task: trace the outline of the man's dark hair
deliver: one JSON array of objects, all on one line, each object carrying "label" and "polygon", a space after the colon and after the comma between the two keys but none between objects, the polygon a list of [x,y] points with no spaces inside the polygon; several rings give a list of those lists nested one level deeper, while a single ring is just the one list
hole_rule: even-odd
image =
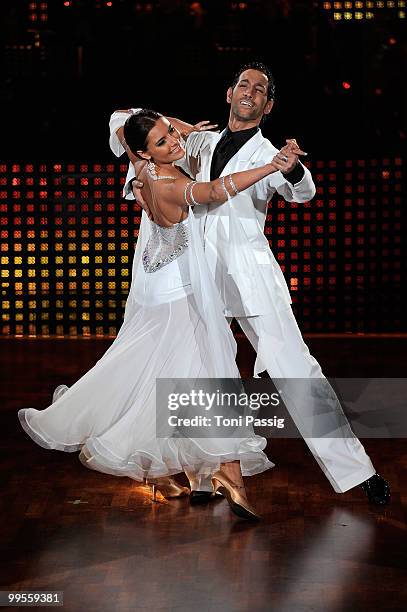
[{"label": "man's dark hair", "polygon": [[123,132],[125,141],[132,152],[136,155],[138,150],[145,151],[147,144],[147,140],[149,132],[153,128],[157,121],[162,115],[155,111],[148,109],[140,109],[128,117],[124,125]]},{"label": "man's dark hair", "polygon": [[275,84],[273,76],[271,71],[266,65],[261,62],[254,61],[246,64],[242,66],[235,75],[231,85],[232,89],[235,87],[238,82],[240,77],[243,72],[250,69],[259,71],[266,75],[268,79],[268,90],[267,94],[268,100],[275,99]]}]

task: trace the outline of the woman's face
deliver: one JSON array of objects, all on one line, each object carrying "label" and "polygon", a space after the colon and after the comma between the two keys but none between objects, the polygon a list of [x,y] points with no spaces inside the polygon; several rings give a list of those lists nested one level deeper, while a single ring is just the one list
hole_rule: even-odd
[{"label": "woman's face", "polygon": [[150,131],[147,138],[147,149],[143,153],[148,155],[158,164],[162,163],[166,164],[171,163],[180,159],[184,156],[185,152],[179,132],[175,129],[165,117],[161,117],[156,122],[154,126]]}]

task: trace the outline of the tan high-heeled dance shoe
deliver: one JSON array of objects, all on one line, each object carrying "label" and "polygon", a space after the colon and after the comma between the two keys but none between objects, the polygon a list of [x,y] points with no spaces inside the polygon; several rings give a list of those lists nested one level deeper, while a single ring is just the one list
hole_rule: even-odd
[{"label": "tan high-heeled dance shoe", "polygon": [[188,487],[184,487],[180,485],[172,478],[165,478],[151,479],[144,479],[145,484],[151,485],[152,491],[152,498],[154,502],[157,501],[157,492],[160,492],[163,497],[168,498],[177,498],[186,496],[190,494],[190,491]]},{"label": "tan high-heeled dance shoe", "polygon": [[247,520],[260,520],[261,518],[250,505],[247,500],[243,497],[239,491],[239,489],[244,489],[245,486],[237,485],[230,480],[227,476],[220,471],[214,473],[212,479],[213,489],[215,494],[218,492],[222,494],[227,500],[232,511],[238,516]]}]

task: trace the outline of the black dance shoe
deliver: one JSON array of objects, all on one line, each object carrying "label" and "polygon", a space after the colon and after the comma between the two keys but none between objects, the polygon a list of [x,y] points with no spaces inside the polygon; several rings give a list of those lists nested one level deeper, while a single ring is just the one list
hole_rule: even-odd
[{"label": "black dance shoe", "polygon": [[192,490],[189,497],[191,505],[202,505],[223,497],[223,496],[220,492]]},{"label": "black dance shoe", "polygon": [[206,491],[192,490],[189,497],[191,506],[192,505],[201,505],[206,504],[213,500],[215,497],[213,492],[211,491]]},{"label": "black dance shoe", "polygon": [[365,481],[360,485],[365,492],[368,498],[369,502],[378,505],[385,505],[389,503],[391,495],[390,487],[387,481],[378,474],[377,473]]}]

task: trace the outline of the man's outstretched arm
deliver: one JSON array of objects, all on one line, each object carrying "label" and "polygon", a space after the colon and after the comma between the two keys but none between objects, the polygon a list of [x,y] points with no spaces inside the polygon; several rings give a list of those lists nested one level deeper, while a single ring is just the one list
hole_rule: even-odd
[{"label": "man's outstretched arm", "polygon": [[315,196],[316,190],[311,174],[307,168],[299,161],[299,157],[308,155],[300,149],[295,139],[288,139],[286,144],[280,151],[277,157],[276,165],[282,174],[285,182],[281,183],[277,188],[278,193],[283,196],[286,201],[306,202],[310,200]]}]

